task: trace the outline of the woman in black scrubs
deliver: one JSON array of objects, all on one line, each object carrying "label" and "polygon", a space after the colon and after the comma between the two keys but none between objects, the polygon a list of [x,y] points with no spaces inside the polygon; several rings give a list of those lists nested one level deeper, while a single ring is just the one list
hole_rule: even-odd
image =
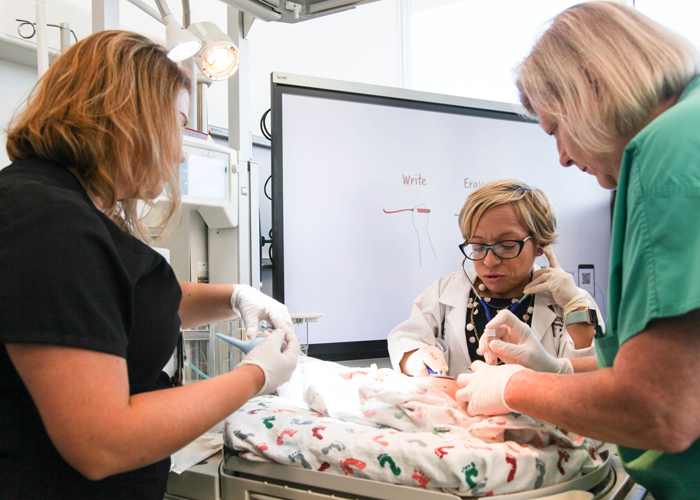
[{"label": "woman in black scrubs", "polygon": [[[169,264],[144,242],[149,237],[136,211],[138,200],[149,202],[164,192],[171,198],[173,214],[179,207],[177,168],[182,156],[182,131],[188,120],[190,77],[168,58],[164,49],[141,35],[119,31],[101,31],[78,43],[53,63],[9,127],[7,149],[13,163],[0,173],[0,357],[0,498],[39,498],[163,498],[169,469],[169,456],[225,418],[253,396],[270,392],[289,378],[295,366],[299,348],[286,307],[246,286],[178,283]],[[237,309],[249,327],[264,319],[277,329],[232,372],[184,387],[172,387],[162,369],[172,354],[181,329],[235,318]]]}]

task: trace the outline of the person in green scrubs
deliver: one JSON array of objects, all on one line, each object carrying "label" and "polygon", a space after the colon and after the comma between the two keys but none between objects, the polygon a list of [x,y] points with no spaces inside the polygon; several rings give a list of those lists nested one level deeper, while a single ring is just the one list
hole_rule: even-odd
[{"label": "person in green scrubs", "polygon": [[617,444],[622,462],[632,478],[651,492],[655,499],[700,499],[700,229],[700,67],[696,51],[684,40],[627,6],[611,2],[590,2],[574,6],[557,15],[517,70],[521,102],[529,112],[537,115],[545,132],[554,137],[563,167],[577,166],[582,172],[594,175],[603,188],[617,190],[612,227],[608,314],[605,332],[599,327],[595,341],[598,369],[589,371],[590,364],[574,366],[574,376],[533,371],[547,354],[534,342],[527,326],[502,312],[487,326],[497,331],[496,339],[484,342],[480,349],[506,355],[512,364],[493,366],[476,361],[473,374],[460,376],[458,397],[475,414],[524,413],[590,437]]}]

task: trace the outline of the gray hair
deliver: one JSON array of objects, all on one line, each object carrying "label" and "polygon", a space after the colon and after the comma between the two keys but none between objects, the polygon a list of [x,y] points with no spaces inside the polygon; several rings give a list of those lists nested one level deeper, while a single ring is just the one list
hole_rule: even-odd
[{"label": "gray hair", "polygon": [[556,16],[523,62],[516,68],[517,82],[521,103],[530,113],[535,114],[535,109],[552,117],[559,123],[564,124],[573,140],[583,149],[593,153],[611,153],[616,139],[637,131],[643,125],[657,105],[669,98],[680,94],[685,87],[699,72],[700,65],[697,51],[685,40],[631,8],[615,2],[588,2],[573,6]]}]

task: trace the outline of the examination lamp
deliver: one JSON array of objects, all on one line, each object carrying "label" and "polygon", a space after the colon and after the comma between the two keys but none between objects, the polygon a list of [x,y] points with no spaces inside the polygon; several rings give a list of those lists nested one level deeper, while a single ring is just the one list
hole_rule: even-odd
[{"label": "examination lamp", "polygon": [[194,55],[195,62],[204,75],[212,81],[218,81],[227,79],[237,71],[240,63],[240,53],[238,49],[231,39],[215,24],[211,22],[199,22],[191,24],[188,28],[188,31],[202,41],[201,49]]},{"label": "examination lamp", "polygon": [[191,57],[198,52],[202,44],[198,38],[188,31],[182,28],[175,20],[174,16],[170,13],[162,17],[166,27],[166,48],[168,52],[168,56],[172,61],[179,62]]}]

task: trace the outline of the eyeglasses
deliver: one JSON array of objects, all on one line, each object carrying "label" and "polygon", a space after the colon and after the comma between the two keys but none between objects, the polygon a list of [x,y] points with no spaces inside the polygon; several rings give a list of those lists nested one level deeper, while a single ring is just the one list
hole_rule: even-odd
[{"label": "eyeglasses", "polygon": [[458,246],[465,257],[473,261],[479,261],[485,259],[490,249],[499,259],[513,259],[519,256],[525,244],[532,237],[529,236],[522,240],[504,240],[491,245],[487,245],[483,244],[466,242]]}]

